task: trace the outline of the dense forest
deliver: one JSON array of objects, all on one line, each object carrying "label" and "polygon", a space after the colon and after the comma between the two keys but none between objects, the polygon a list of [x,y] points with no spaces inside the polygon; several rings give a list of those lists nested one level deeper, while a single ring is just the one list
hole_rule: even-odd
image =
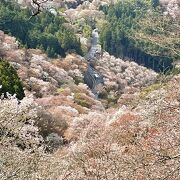
[{"label": "dense forest", "polygon": [[55,57],[59,55],[63,57],[68,50],[75,50],[77,53],[82,55],[81,45],[79,40],[76,37],[74,33],[64,27],[63,25],[65,22],[64,18],[59,16],[55,16],[47,11],[42,12],[37,16],[31,18],[31,11],[28,9],[21,9],[19,5],[12,1],[8,2],[4,0],[1,0],[0,5],[0,29],[7,33],[16,37],[21,44],[28,48],[39,48],[47,52],[49,57]]},{"label": "dense forest", "polygon": [[101,43],[104,49],[109,52],[109,53],[118,57],[131,59],[136,61],[137,63],[153,69],[158,72],[166,71],[172,67],[172,61],[180,59],[180,54],[179,47],[180,49],[179,29],[180,25],[178,19],[173,19],[172,17],[163,15],[163,9],[159,5],[158,1],[152,0],[153,1],[130,0],[125,1],[119,1],[117,4],[108,6],[101,6],[100,9],[106,14],[106,18],[107,22],[102,29],[101,36]]}]

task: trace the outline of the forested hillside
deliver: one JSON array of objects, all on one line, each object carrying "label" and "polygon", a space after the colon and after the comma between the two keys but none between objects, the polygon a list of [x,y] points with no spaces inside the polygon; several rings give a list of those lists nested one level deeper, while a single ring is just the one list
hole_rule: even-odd
[{"label": "forested hillside", "polygon": [[180,13],[179,0],[31,0],[0,0],[0,180],[109,180],[180,180],[180,122],[180,25],[179,21]]},{"label": "forested hillside", "polygon": [[8,33],[16,37],[19,42],[24,46],[28,48],[38,48],[46,51],[49,57],[56,57],[59,55],[64,57],[66,52],[69,50],[74,50],[78,53],[82,55],[81,45],[79,41],[73,32],[63,26],[65,22],[64,18],[59,16],[55,16],[47,11],[42,12],[37,16],[31,18],[32,13],[31,13],[30,9],[22,9],[19,5],[12,1],[8,1],[2,0],[0,3],[0,29],[7,33]]},{"label": "forested hillside", "polygon": [[103,26],[101,34],[101,43],[104,49],[115,56],[135,60],[138,64],[142,64],[159,72],[167,71],[171,67],[171,63],[174,61],[179,60],[180,56],[180,23],[178,17],[177,19],[170,16],[165,16],[163,13],[163,7],[159,6],[158,1],[147,1],[128,0],[126,1],[119,1],[117,4],[109,6],[101,6],[100,8],[106,15],[107,23]]}]

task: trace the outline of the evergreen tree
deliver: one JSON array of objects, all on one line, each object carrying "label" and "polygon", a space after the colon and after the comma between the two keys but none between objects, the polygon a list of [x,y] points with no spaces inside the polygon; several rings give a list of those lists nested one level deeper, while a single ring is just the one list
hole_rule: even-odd
[{"label": "evergreen tree", "polygon": [[54,58],[52,57],[56,57],[56,55],[54,49],[48,46],[47,50],[46,51],[48,56]]},{"label": "evergreen tree", "polygon": [[178,26],[179,20],[173,20],[169,17],[164,17],[161,10],[160,12],[156,9],[152,9],[152,4],[155,8],[159,5],[159,1],[155,0],[150,1],[148,0],[127,0],[125,1],[120,1],[114,5],[105,8],[101,7],[102,11],[104,8],[107,15],[106,19],[108,22],[102,27],[100,36],[100,40],[101,44],[105,50],[114,55],[118,57],[134,59],[137,63],[146,65],[145,66],[153,69],[156,71],[163,71],[168,69],[172,67],[172,60],[176,60],[180,58],[180,54],[179,49],[180,46],[179,41]]},{"label": "evergreen tree", "polygon": [[155,7],[159,6],[159,0],[151,0],[152,7],[157,8]]},{"label": "evergreen tree", "polygon": [[0,84],[2,87],[0,89],[0,95],[3,94],[5,94],[5,97],[7,92],[13,95],[16,94],[16,96],[18,99],[22,99],[25,95],[24,93],[22,84],[18,76],[16,71],[9,63],[5,61],[0,59]]}]

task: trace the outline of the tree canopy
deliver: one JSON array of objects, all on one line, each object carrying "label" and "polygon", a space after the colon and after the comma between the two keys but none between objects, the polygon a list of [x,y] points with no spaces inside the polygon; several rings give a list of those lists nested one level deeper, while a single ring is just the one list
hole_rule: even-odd
[{"label": "tree canopy", "polygon": [[4,94],[6,97],[7,93],[6,95],[7,92],[13,95],[16,94],[16,96],[18,99],[22,99],[25,96],[22,84],[18,76],[16,71],[9,63],[5,61],[0,59],[0,84],[1,86],[0,91],[0,95]]},{"label": "tree canopy", "polygon": [[[77,53],[82,55],[81,45],[80,42],[72,31],[64,27],[63,24],[66,22],[64,18],[59,16],[55,16],[47,11],[41,13],[36,16],[32,17],[30,9],[21,9],[19,5],[18,5],[13,1],[9,2],[3,1],[0,2],[0,29],[7,33],[12,35],[16,37],[21,43],[23,45],[28,48],[40,48],[46,52],[51,57],[55,57],[59,55],[64,57],[66,52],[71,49],[75,50]],[[58,35],[61,34],[61,36]]]},{"label": "tree canopy", "polygon": [[180,58],[180,51],[179,53],[180,45],[180,23],[178,19],[177,20],[170,17],[164,16],[162,9],[158,6],[158,2],[154,1],[129,0],[125,1],[121,1],[114,5],[101,7],[101,10],[103,10],[107,16],[106,20],[107,22],[101,31],[101,43],[104,49],[109,52],[109,53],[119,57],[132,59],[136,61],[137,63],[142,64],[157,71],[165,71],[172,67],[172,62]]}]

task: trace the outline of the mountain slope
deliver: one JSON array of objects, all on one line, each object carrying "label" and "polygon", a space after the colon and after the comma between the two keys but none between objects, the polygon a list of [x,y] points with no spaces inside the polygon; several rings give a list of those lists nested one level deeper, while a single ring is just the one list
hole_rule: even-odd
[{"label": "mountain slope", "polygon": [[[65,27],[69,29],[80,38],[84,52],[91,55],[90,61],[86,56],[81,56],[74,52],[66,51],[66,57],[49,58],[41,49],[29,49],[21,46],[16,39],[0,30],[0,57],[11,64],[17,71],[17,73],[23,84],[25,96],[21,101],[14,96],[0,97],[0,179],[55,179],[60,180],[65,179],[69,180],[94,179],[102,180],[107,179],[113,180],[120,179],[136,180],[151,179],[180,179],[180,154],[179,138],[180,100],[180,79],[178,63],[173,71],[166,75],[157,73],[152,70],[126,59],[117,58],[102,50],[98,40],[98,30],[95,26],[102,28],[106,23],[104,14],[98,10],[101,5],[112,4],[116,1],[108,0],[77,0],[54,0],[43,4],[44,8],[54,12],[66,19]],[[103,78],[104,84],[98,87],[98,98],[84,82],[84,76],[90,63]],[[29,4],[30,0],[23,1],[19,0],[25,6],[37,9]],[[91,51],[89,44],[91,40]],[[53,8],[54,4],[58,8]]]}]

